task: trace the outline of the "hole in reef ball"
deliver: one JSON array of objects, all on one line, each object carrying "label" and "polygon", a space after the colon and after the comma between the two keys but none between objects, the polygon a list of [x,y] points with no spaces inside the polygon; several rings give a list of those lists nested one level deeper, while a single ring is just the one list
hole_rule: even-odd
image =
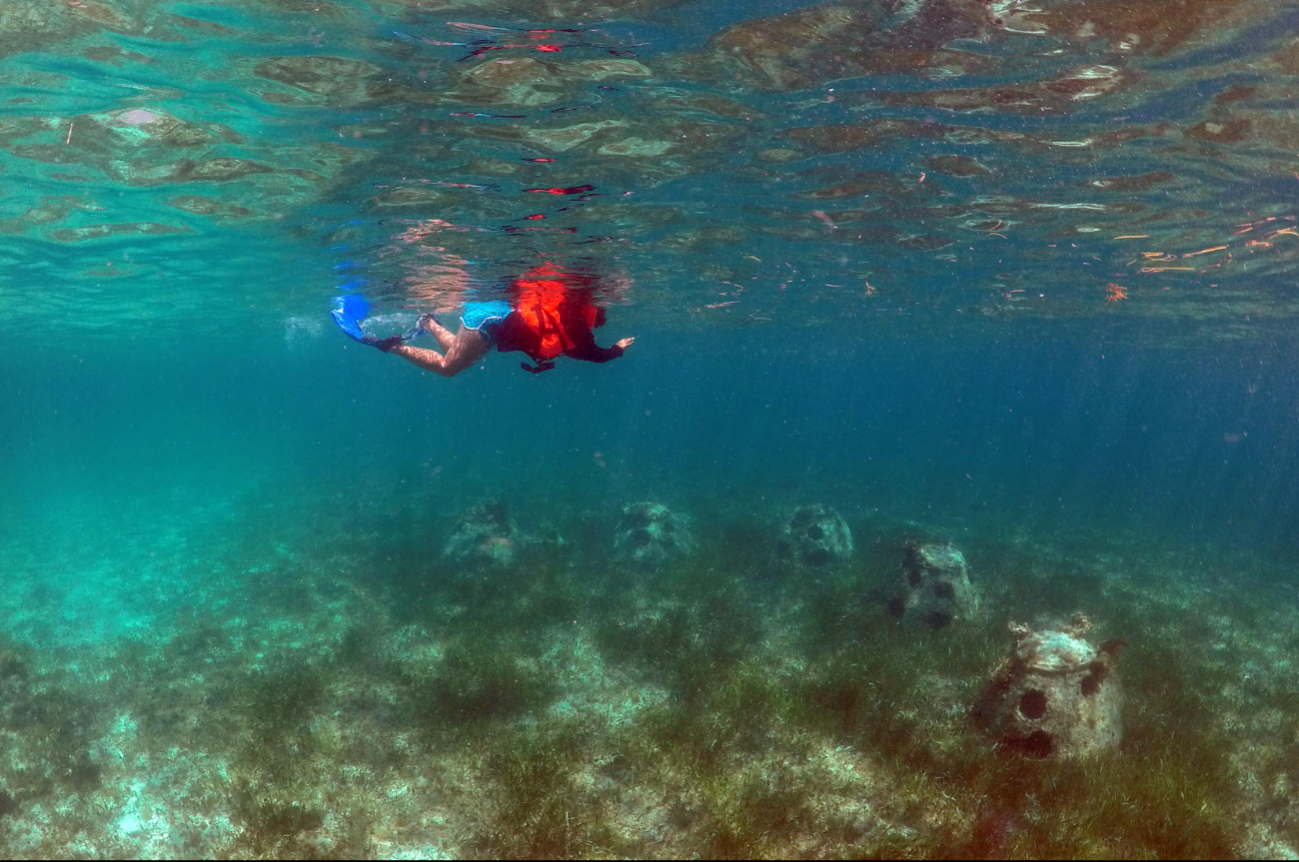
[{"label": "hole in reef ball", "polygon": [[651,539],[650,533],[647,530],[641,529],[633,532],[631,536],[632,544],[639,547],[647,545]]},{"label": "hole in reef ball", "polygon": [[907,574],[907,578],[909,585],[913,588],[917,588],[921,585],[922,577],[919,571],[915,569],[910,569]]},{"label": "hole in reef ball", "polygon": [[806,534],[809,538],[815,541],[821,540],[824,536],[824,530],[818,525],[814,524],[807,529]]},{"label": "hole in reef ball", "polygon": [[808,565],[817,566],[823,566],[829,563],[832,559],[829,551],[825,549],[817,549],[804,554],[804,560]]},{"label": "hole in reef ball", "polygon": [[1032,720],[1040,719],[1045,715],[1047,708],[1046,696],[1042,691],[1035,689],[1030,689],[1021,696],[1019,706],[1020,713],[1026,718]]},{"label": "hole in reef ball", "polygon": [[905,614],[906,608],[904,601],[900,597],[895,597],[888,602],[887,609],[891,616],[899,618]]},{"label": "hole in reef ball", "polygon": [[783,541],[777,543],[775,550],[777,556],[782,559],[786,559],[790,556],[791,550],[789,544]]},{"label": "hole in reef ball", "polygon": [[1099,689],[1101,682],[1099,677],[1093,674],[1089,674],[1081,680],[1080,688],[1082,695],[1089,697],[1095,695]]},{"label": "hole in reef ball", "polygon": [[937,598],[949,600],[954,598],[955,593],[952,584],[947,582],[938,582],[933,585],[933,593]]}]

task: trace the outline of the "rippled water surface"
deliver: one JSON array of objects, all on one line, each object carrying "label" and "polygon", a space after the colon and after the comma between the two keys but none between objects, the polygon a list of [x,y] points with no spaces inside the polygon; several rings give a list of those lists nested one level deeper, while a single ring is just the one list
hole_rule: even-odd
[{"label": "rippled water surface", "polygon": [[1245,337],[1282,328],[1290,321],[1297,179],[1291,94],[1299,67],[1295,11],[1264,2],[992,2],[728,3],[130,2],[8,0],[0,12],[3,57],[4,319],[25,326],[103,326],[124,319],[177,328],[314,316],[342,278],[358,278],[391,302],[451,300],[468,286],[490,284],[540,253],[621,274],[635,284],[626,299],[647,318],[708,327],[922,316],[941,326],[1086,317],[1105,330],[1141,325],[1175,338]]},{"label": "rippled water surface", "polygon": [[[1299,577],[1299,338],[1298,9],[1255,0],[0,0],[0,845],[3,857],[1294,857],[1299,853]],[[369,300],[368,335],[404,334],[425,311],[452,325],[464,302],[517,297],[512,285],[541,271],[585,287],[608,315],[597,343],[635,336],[624,357],[599,365],[564,359],[535,377],[496,353],[449,381],[348,339],[329,317],[340,293]],[[1038,661],[1035,630],[1083,675],[1022,690]],[[921,557],[969,575],[929,586]]]}]

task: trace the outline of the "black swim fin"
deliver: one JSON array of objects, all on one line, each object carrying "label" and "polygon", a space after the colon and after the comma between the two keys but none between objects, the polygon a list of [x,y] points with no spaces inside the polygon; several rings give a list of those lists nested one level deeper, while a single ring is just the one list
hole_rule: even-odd
[{"label": "black swim fin", "polygon": [[359,339],[363,343],[375,347],[385,353],[389,352],[396,347],[404,343],[404,336],[396,335],[380,339],[373,336],[366,335]]}]

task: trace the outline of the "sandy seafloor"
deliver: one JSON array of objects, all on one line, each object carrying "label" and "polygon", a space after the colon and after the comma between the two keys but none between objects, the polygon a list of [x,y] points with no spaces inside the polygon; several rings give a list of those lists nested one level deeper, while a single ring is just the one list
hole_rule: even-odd
[{"label": "sandy seafloor", "polygon": [[[690,556],[655,573],[631,569],[614,556],[612,506],[551,505],[543,518],[516,509],[520,542],[512,566],[453,563],[441,557],[452,516],[431,492],[394,498],[382,485],[358,486],[343,507],[338,492],[308,487],[249,493],[211,505],[180,497],[64,514],[58,530],[6,535],[0,714],[0,845],[5,856],[104,857],[802,856],[927,855],[1295,856],[1299,832],[1293,787],[1299,762],[1299,689],[1294,680],[1299,597],[1268,559],[1215,545],[1162,544],[1136,532],[999,529],[988,515],[920,524],[876,508],[844,512],[858,545],[850,564],[815,573],[773,566],[770,543],[791,499],[740,515],[689,514],[698,545]],[[998,751],[970,721],[970,705],[1010,643],[1005,621],[1059,622],[1081,607],[1097,621],[1097,634],[1130,640],[1117,668],[1126,691],[1124,744],[1117,754],[1054,764]],[[899,549],[906,538],[956,541],[985,600],[980,618],[935,632],[895,621],[878,599],[898,578]]]}]

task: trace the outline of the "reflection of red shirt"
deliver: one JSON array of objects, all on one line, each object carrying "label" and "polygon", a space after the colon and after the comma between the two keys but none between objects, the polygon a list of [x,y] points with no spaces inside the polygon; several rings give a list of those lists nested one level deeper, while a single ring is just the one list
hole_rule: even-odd
[{"label": "reflection of red shirt", "polygon": [[546,262],[513,283],[510,301],[514,311],[501,322],[495,333],[496,346],[500,352],[522,351],[540,365],[561,355],[593,362],[605,362],[621,356],[624,350],[616,346],[603,349],[596,344],[592,330],[605,322],[605,311],[592,304],[592,288],[567,286],[571,276]]}]

